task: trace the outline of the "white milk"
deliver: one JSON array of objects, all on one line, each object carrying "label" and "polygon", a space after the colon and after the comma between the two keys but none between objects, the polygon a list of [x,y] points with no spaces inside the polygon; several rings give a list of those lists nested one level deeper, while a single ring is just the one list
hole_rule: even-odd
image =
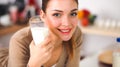
[{"label": "white milk", "polygon": [[31,27],[32,35],[33,39],[35,43],[35,45],[39,45],[43,40],[44,42],[44,40],[48,34],[48,28],[42,27]]}]

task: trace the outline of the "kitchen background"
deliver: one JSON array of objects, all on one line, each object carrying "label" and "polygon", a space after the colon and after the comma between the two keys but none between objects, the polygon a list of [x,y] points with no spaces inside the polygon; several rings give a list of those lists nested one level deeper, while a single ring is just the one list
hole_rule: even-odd
[{"label": "kitchen background", "polygon": [[[79,0],[79,9],[86,9],[88,10],[93,14],[97,15],[97,18],[104,22],[102,26],[102,30],[104,30],[105,22],[106,24],[107,20],[111,23],[109,24],[112,24],[112,21],[117,21],[115,22],[117,27],[117,23],[120,23],[120,7],[119,9],[120,3],[119,5],[120,1],[120,0]],[[92,34],[86,33],[88,34],[84,34],[84,43],[83,41],[84,50],[85,52],[83,53],[88,54],[92,52],[95,52],[102,49],[103,48],[109,45],[117,43],[116,42],[116,37],[118,36],[110,36],[95,34],[96,35]],[[103,22],[98,22],[101,23]],[[114,30],[116,29],[115,27]],[[119,34],[118,37],[120,36]]]},{"label": "kitchen background", "polygon": [[[105,48],[110,45],[115,44],[116,44],[116,38],[120,36],[120,12],[119,14],[120,10],[120,0],[79,0],[79,10],[83,10],[83,9],[87,10],[92,14],[96,16],[97,16],[97,17],[92,25],[83,26],[81,25],[82,20],[81,22],[80,20],[80,26],[82,26],[82,27],[83,35],[83,42],[82,46],[81,55],[85,56],[89,56],[97,53]],[[2,35],[4,34],[0,35],[0,47],[8,47],[9,43],[9,41],[11,37],[14,33],[15,32],[13,32],[8,34]],[[0,5],[5,5],[11,2],[12,3],[16,2],[14,1],[16,0],[0,0]],[[3,20],[0,21],[1,26],[6,28],[6,26],[9,26],[9,23],[3,24],[6,22],[2,23],[1,21]],[[31,6],[30,2],[28,5],[28,0],[25,0],[25,4],[31,7]],[[27,18],[30,18],[28,17],[35,15],[32,13],[29,14],[31,15],[26,14]],[[4,30],[4,29],[0,27],[1,28],[0,30]],[[83,66],[80,67],[88,67],[83,65]],[[88,66],[91,67],[96,67],[94,66]],[[33,9],[35,8],[31,8],[29,9]],[[37,0],[37,1],[41,2],[38,0]],[[108,32],[108,34],[105,33]],[[3,16],[2,14],[1,17]],[[116,30],[117,28],[117,32]],[[102,35],[101,33],[102,31]],[[24,13],[24,10],[23,11]],[[21,23],[20,24],[21,26]],[[94,28],[96,29],[93,29]],[[92,30],[94,31],[91,31]]]},{"label": "kitchen background", "polygon": [[[109,65],[103,65],[99,64],[98,59],[99,54],[102,50],[109,49],[108,47],[111,47],[111,45],[115,45],[116,43],[116,38],[119,37],[120,37],[120,25],[119,27],[120,21],[120,7],[119,9],[120,3],[119,5],[120,1],[120,0],[79,0],[79,8],[80,10],[85,9],[86,9],[92,13],[93,14],[97,16],[97,21],[94,21],[94,25],[92,26],[96,26],[91,29],[92,30],[91,32],[88,28],[87,30],[85,29],[87,31],[82,30],[86,33],[83,34],[83,44],[81,54],[87,56],[88,56],[88,58],[83,60],[82,62],[81,60],[81,67],[113,67]],[[102,31],[105,31],[103,32],[102,33],[101,35],[101,30]],[[106,32],[108,32],[110,33],[106,34]],[[93,28],[96,28],[94,31]],[[87,27],[90,28],[92,27]],[[85,32],[88,31],[90,32]],[[108,31],[112,31],[110,32]],[[114,33],[116,34],[113,34]]]}]

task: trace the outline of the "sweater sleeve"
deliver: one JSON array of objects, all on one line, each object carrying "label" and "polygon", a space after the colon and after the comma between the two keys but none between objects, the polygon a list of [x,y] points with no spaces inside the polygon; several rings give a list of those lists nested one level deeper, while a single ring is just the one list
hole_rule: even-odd
[{"label": "sweater sleeve", "polygon": [[16,34],[11,38],[9,48],[9,54],[8,67],[26,67],[29,59],[29,54],[30,56],[29,51],[29,43],[26,38],[27,38],[26,35],[27,34],[22,32],[24,31],[18,31],[20,32],[16,32],[18,33]]}]

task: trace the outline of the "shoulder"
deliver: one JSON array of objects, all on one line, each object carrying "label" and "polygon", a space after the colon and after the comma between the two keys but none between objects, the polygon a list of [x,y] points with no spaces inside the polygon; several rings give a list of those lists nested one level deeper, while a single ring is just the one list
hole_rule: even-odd
[{"label": "shoulder", "polygon": [[13,33],[12,39],[22,39],[29,36],[31,34],[30,29],[30,27],[26,27],[24,28],[23,28],[19,30],[14,34]]},{"label": "shoulder", "polygon": [[10,44],[12,41],[13,43],[17,42],[25,44],[29,44],[32,40],[32,35],[31,34],[30,27],[27,27],[23,28],[19,30],[14,34],[13,35],[10,40]]}]

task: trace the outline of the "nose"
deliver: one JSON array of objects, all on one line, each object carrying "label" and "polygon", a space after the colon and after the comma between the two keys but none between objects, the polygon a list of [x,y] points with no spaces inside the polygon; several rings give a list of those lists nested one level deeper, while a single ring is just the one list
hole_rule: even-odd
[{"label": "nose", "polygon": [[70,18],[66,16],[66,18],[65,16],[62,20],[62,25],[65,26],[70,26],[71,24]]}]

